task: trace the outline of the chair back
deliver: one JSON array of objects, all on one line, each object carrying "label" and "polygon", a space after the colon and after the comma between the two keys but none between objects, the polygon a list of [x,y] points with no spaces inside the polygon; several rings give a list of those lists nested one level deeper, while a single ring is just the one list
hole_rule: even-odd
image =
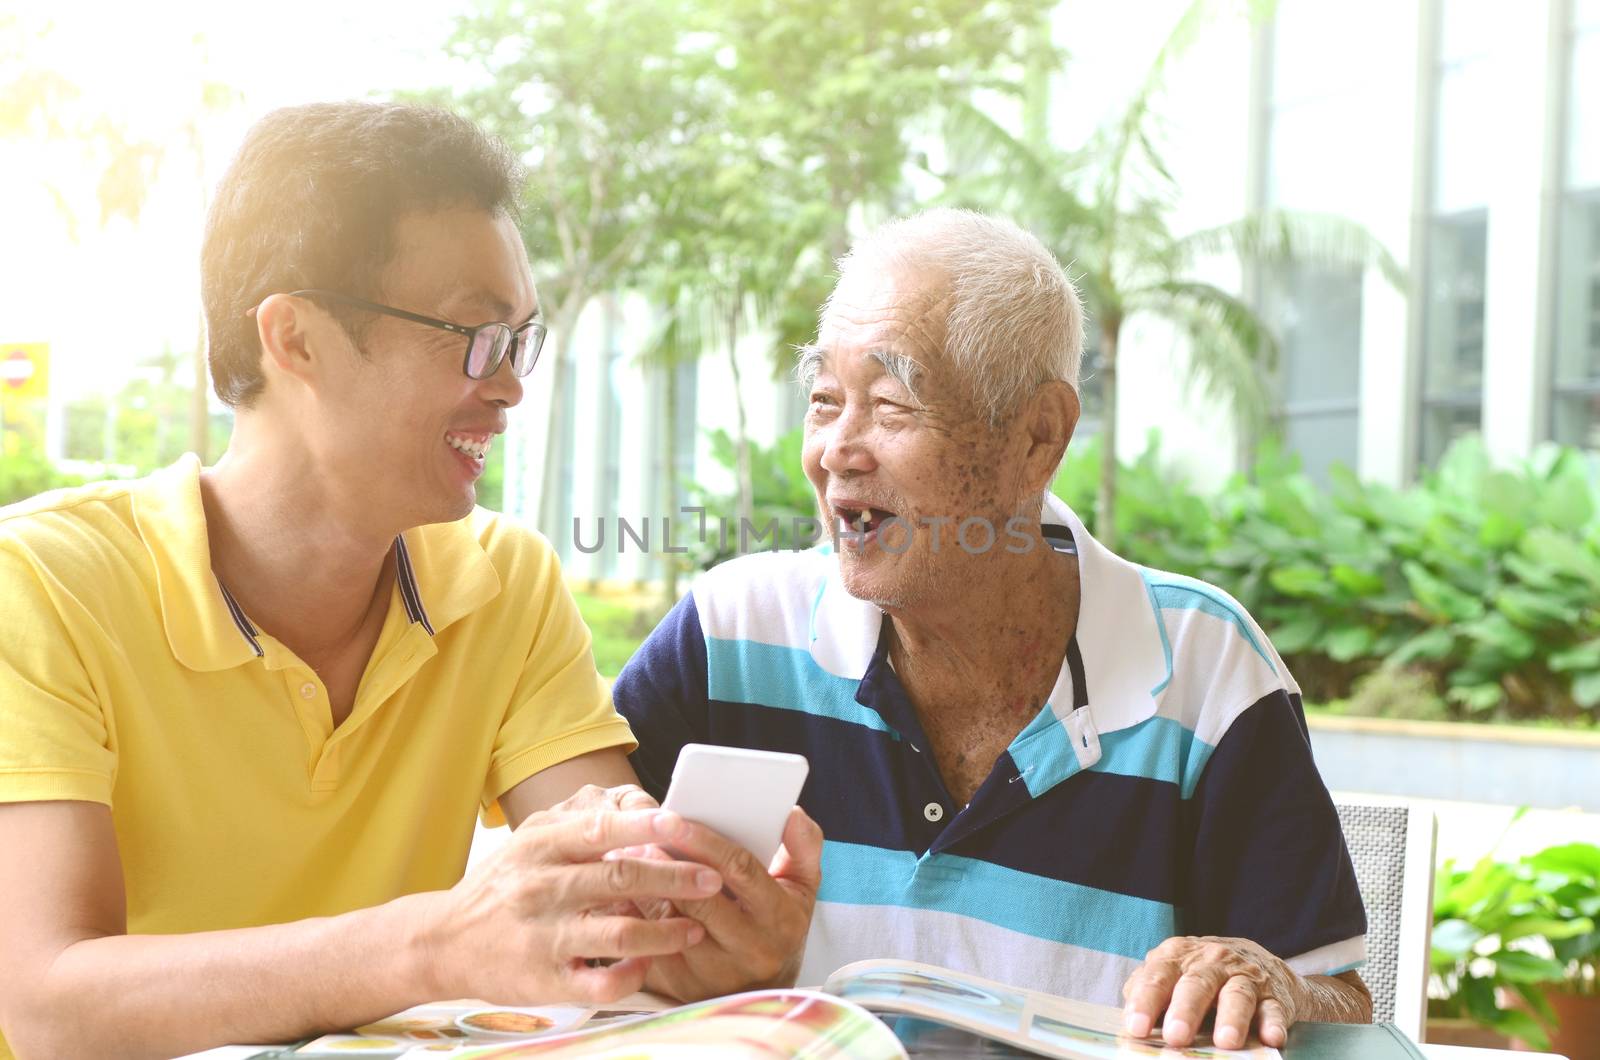
[{"label": "chair back", "polygon": [[1373,997],[1373,1022],[1392,1022],[1416,1042],[1422,1042],[1431,944],[1435,825],[1433,813],[1399,800],[1341,799],[1336,806],[1368,919],[1366,964],[1359,970]]}]

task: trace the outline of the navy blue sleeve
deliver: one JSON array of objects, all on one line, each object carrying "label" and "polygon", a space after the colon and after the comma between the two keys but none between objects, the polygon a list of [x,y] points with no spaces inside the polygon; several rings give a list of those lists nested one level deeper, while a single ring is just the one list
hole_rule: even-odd
[{"label": "navy blue sleeve", "polygon": [[686,594],[654,630],[622,670],[613,687],[613,703],[629,723],[639,745],[629,758],[644,788],[658,800],[664,797],[680,748],[690,742],[706,742],[708,691],[706,646],[692,592]]},{"label": "navy blue sleeve", "polygon": [[1295,968],[1302,974],[1325,974],[1345,970],[1361,958],[1349,952],[1352,940],[1366,933],[1366,915],[1337,813],[1314,762],[1299,697],[1279,690],[1257,702],[1235,719],[1212,754],[1194,794],[1185,807],[1191,846],[1179,923],[1184,934],[1249,938],[1286,961],[1341,942],[1347,945]]}]

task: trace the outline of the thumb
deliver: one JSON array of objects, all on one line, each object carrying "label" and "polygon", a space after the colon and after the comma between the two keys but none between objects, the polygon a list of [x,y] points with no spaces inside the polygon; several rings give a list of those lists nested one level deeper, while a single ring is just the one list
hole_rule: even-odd
[{"label": "thumb", "polygon": [[814,895],[821,886],[821,867],[820,862],[823,845],[823,834],[819,825],[797,805],[791,811],[784,830],[781,848],[775,857],[770,871],[774,877],[791,881]]}]

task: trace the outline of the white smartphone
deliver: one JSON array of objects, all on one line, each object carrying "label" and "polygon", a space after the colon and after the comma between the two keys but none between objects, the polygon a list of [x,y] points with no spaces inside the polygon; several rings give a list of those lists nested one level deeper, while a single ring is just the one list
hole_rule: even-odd
[{"label": "white smartphone", "polygon": [[682,746],[662,808],[708,827],[749,850],[765,866],[769,866],[780,846],[783,830],[809,771],[808,759],[801,755],[693,743]]}]

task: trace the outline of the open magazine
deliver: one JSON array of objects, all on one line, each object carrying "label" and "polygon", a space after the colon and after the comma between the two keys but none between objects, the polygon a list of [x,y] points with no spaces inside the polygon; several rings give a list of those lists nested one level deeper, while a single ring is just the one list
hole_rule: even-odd
[{"label": "open magazine", "polygon": [[1238,1058],[1253,1060],[1281,1060],[1279,1051],[1254,1043],[1245,1049],[1229,1050],[1213,1046],[1208,1035],[1200,1035],[1192,1046],[1180,1050],[1168,1047],[1157,1037],[1134,1039],[1121,1034],[1123,1010],[1013,987],[948,969],[905,961],[871,960],[850,964],[834,973],[822,988],[826,992],[892,1020],[897,1034],[913,1055],[953,1054],[970,1051],[971,1036],[997,1041],[1029,1053],[1066,1060],[1118,1060],[1148,1057]]},{"label": "open magazine", "polygon": [[1218,1049],[1204,1036],[1185,1050],[1166,1048],[1158,1038],[1134,1039],[1120,1035],[1121,1010],[1029,991],[937,967],[901,961],[879,960],[850,964],[834,974],[820,990],[767,990],[671,1008],[643,994],[608,1009],[595,1010],[571,1006],[501,1007],[467,1001],[421,1006],[347,1034],[329,1035],[271,1056],[307,1060],[354,1056],[419,1059],[449,1056],[486,1060],[554,1060],[567,1057],[766,1058],[802,1060],[886,1060],[910,1056],[971,1055],[986,1042],[999,1043],[984,1056],[1011,1056],[1013,1051],[1065,1060],[1127,1060],[1152,1057],[1281,1059],[1279,1051],[1256,1044],[1241,1050]]}]

